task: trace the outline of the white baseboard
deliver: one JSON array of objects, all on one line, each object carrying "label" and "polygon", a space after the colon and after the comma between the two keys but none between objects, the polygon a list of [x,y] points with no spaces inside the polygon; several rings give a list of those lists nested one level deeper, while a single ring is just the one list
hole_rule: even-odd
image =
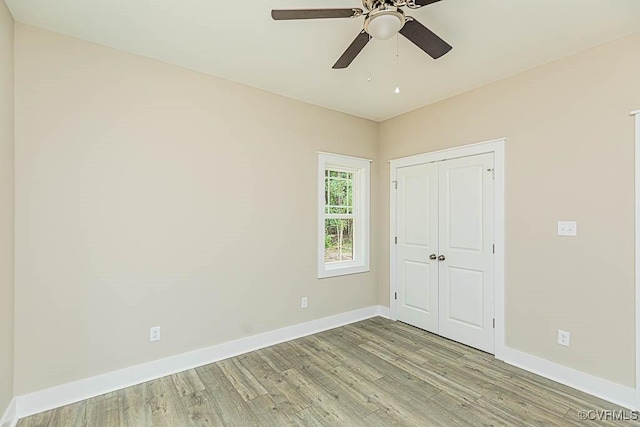
[{"label": "white baseboard", "polygon": [[377,314],[379,316],[389,319],[391,319],[390,314],[390,309],[389,307],[381,306],[377,306],[378,311]]},{"label": "white baseboard", "polygon": [[17,423],[18,419],[17,415],[16,406],[17,399],[13,398],[6,409],[4,413],[0,419],[0,427],[15,427]]},{"label": "white baseboard", "polygon": [[[520,368],[592,395],[629,409],[637,410],[636,393],[636,389],[631,387],[626,386],[546,360],[542,358],[517,350],[505,346],[502,360],[506,363]],[[575,408],[578,409],[591,409],[589,408]]]},{"label": "white baseboard", "polygon": [[360,309],[291,326],[260,334],[165,358],[61,385],[16,397],[14,411],[17,418],[21,418],[131,386],[179,372],[232,357],[255,350],[366,319],[377,316],[388,316],[388,308],[380,306],[372,306]]}]

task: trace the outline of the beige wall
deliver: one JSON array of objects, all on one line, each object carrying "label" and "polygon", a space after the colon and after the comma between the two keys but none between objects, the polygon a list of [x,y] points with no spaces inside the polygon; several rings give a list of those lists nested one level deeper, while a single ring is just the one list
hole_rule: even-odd
[{"label": "beige wall", "polygon": [[[316,279],[317,150],[374,158],[378,152],[376,123],[320,108],[197,73],[31,27],[16,24],[16,344],[15,391],[20,394],[230,340],[377,304],[377,272],[320,280]],[[162,341],[149,343],[149,326],[162,327]],[[300,309],[300,297],[309,297],[309,309]],[[377,186],[377,171],[371,184]]]},{"label": "beige wall", "polygon": [[[640,107],[640,54],[640,34],[631,36],[478,89],[384,122],[380,125],[380,206],[388,206],[389,159],[507,136],[506,155],[506,340],[507,346],[628,386],[634,386],[634,124],[629,112]],[[388,235],[382,232],[379,256],[380,272],[379,302],[387,305],[389,292]],[[575,238],[556,237],[556,220],[577,220],[579,235]],[[571,332],[571,348],[556,345],[558,328]],[[388,209],[382,209],[381,224],[388,220]]]},{"label": "beige wall", "polygon": [[0,418],[13,397],[13,352],[14,274],[14,148],[13,65],[13,19],[3,0],[0,0]]}]

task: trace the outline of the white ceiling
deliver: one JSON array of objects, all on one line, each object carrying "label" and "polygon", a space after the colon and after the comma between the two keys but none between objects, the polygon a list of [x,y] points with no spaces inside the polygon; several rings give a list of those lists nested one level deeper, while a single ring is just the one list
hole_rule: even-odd
[{"label": "white ceiling", "polygon": [[220,77],[310,103],[378,121],[386,119],[487,83],[640,30],[640,0],[445,0],[418,10],[404,9],[452,45],[454,49],[439,60],[433,60],[403,37],[399,39],[400,61],[400,94],[395,94],[395,38],[385,41],[374,40],[371,46],[372,83],[367,82],[369,55],[367,47],[346,70],[334,70],[330,68],[362,28],[364,18],[275,22],[270,17],[271,8],[311,8],[362,7],[358,0],[248,0],[233,2],[214,0],[5,0],[16,20],[22,22]]}]

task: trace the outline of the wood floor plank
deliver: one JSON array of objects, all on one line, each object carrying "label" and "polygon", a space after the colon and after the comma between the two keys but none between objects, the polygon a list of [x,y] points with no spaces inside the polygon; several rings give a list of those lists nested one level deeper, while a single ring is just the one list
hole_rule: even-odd
[{"label": "wood floor plank", "polygon": [[312,366],[316,366],[325,369],[332,367],[320,358],[303,349],[296,341],[292,341],[279,344],[273,347],[274,350],[281,360],[285,360],[290,367],[301,370],[303,369],[307,369]]},{"label": "wood floor plank", "polygon": [[367,416],[363,420],[368,426],[373,427],[406,427],[411,426],[409,419],[403,418],[401,414],[394,413],[380,409],[379,410]]},{"label": "wood floor plank", "polygon": [[292,418],[296,424],[301,427],[315,427],[336,426],[340,426],[340,419],[331,414],[323,413],[317,408],[312,406],[292,415]]},{"label": "wood floor plank", "polygon": [[342,358],[334,353],[325,350],[322,346],[318,345],[317,341],[308,337],[306,337],[301,339],[291,342],[292,345],[309,356],[310,360],[314,363],[314,365],[322,369],[327,370],[343,364]]},{"label": "wood floor plank", "polygon": [[245,401],[225,375],[220,367],[216,364],[212,369],[204,371],[197,372],[206,388],[205,395],[206,393],[209,402],[216,402],[217,408],[225,425],[240,426],[260,426],[260,422],[247,405]]},{"label": "wood floor plank", "polygon": [[[360,376],[371,381],[375,381],[382,376],[392,376],[398,378],[403,378],[408,381],[412,381],[416,378],[389,361],[393,360],[399,360],[397,356],[388,352],[383,355],[380,351],[376,352],[371,352],[372,348],[367,346],[367,344],[362,344],[355,348],[349,346],[350,355],[351,359],[347,359],[347,363],[343,365]],[[374,367],[378,376],[376,377],[369,375],[362,368],[367,366]],[[431,388],[424,384],[423,388],[432,389],[439,391],[438,387]],[[338,344],[338,351],[344,350],[346,347],[339,347],[344,344]],[[378,350],[382,346],[378,346]]]},{"label": "wood floor plank", "polygon": [[[322,357],[335,361],[330,368],[337,366],[344,365],[347,361],[337,346],[331,344],[330,340],[322,339],[321,335],[314,335],[305,337],[304,343],[311,348],[316,352],[323,355]],[[330,339],[330,336],[327,337]]]},{"label": "wood floor plank", "polygon": [[344,386],[352,389],[359,395],[361,400],[374,404],[378,409],[387,407],[387,403],[385,403],[384,398],[386,397],[384,393],[379,393],[378,387],[375,386],[374,383],[367,380],[350,371],[347,367],[341,366],[331,369],[330,373],[336,377]]},{"label": "wood floor plank", "polygon": [[325,370],[318,367],[313,366],[306,367],[300,370],[303,375],[314,381],[325,389],[328,390],[332,390],[339,386],[339,382]]},{"label": "wood floor plank", "polygon": [[118,393],[119,397],[120,425],[123,427],[153,427],[153,420],[150,401],[147,392],[147,388],[146,384],[139,384],[122,390]]},{"label": "wood floor plank", "polygon": [[383,317],[377,316],[375,316],[356,323],[356,324],[361,322],[369,324],[389,324],[391,321],[388,319]]},{"label": "wood floor plank", "polygon": [[381,415],[381,411],[385,413],[384,419],[392,418],[395,422],[417,423],[421,417],[420,409],[416,409],[416,406],[420,407],[420,401],[424,402],[441,391],[428,386],[422,387],[425,383],[420,383],[420,394],[412,395],[404,390],[400,391],[391,387],[387,387],[388,382],[380,380],[373,382],[368,381],[362,378],[345,367],[337,367],[331,371],[345,386],[353,390],[364,401],[369,402],[378,408],[377,412]]},{"label": "wood floor plank", "polygon": [[90,400],[86,407],[86,421],[88,426],[97,427],[118,427],[120,424],[120,420],[119,399],[117,395],[112,396],[112,397]]},{"label": "wood floor plank", "polygon": [[312,405],[316,407],[319,411],[331,419],[335,418],[341,421],[343,424],[349,422],[354,424],[363,417],[373,412],[378,409],[374,405],[368,404],[354,398],[353,394],[343,389],[329,391],[323,388],[312,381],[307,379],[296,369],[291,369],[283,373],[285,380],[295,388],[299,390],[312,401]]},{"label": "wood floor plank", "polygon": [[196,392],[204,390],[205,388],[200,379],[194,368],[186,371],[180,372],[176,374],[171,375],[171,378],[177,391],[180,396],[190,395]]},{"label": "wood floor plank", "polygon": [[308,356],[298,354],[291,346],[291,342],[283,342],[269,348],[269,350],[263,349],[265,353],[270,353],[271,359],[280,361],[280,363],[289,367],[285,371],[292,368],[299,368],[305,364],[309,364]]},{"label": "wood floor plank", "polygon": [[271,368],[277,372],[283,372],[294,367],[281,357],[275,350],[273,346],[261,349],[257,350],[255,353],[265,360],[271,367]]},{"label": "wood floor plank", "polygon": [[[332,336],[337,336],[343,339],[350,341],[354,345],[359,345],[368,342],[374,341],[379,342],[379,337],[377,337],[372,334],[366,329],[359,327],[357,327],[351,324],[340,328],[332,330],[326,331],[325,330],[326,334],[325,338]],[[318,336],[322,337],[322,335],[318,334],[313,336]]]},{"label": "wood floor plank", "polygon": [[421,352],[390,345],[381,345],[375,342],[368,342],[359,346],[381,358],[388,361],[390,359],[404,359],[415,364],[419,365],[430,360],[430,357]]},{"label": "wood floor plank", "polygon": [[404,360],[395,360],[390,362],[388,362],[405,371],[409,374],[418,378],[436,388],[444,389],[451,394],[458,396],[469,402],[472,402],[478,399],[481,395],[458,383],[431,371],[423,367]]},{"label": "wood floor plank", "polygon": [[293,363],[294,367],[327,389],[335,388],[338,384],[333,377],[327,373],[328,369],[339,365],[342,360],[340,357],[332,357],[332,355],[319,349],[311,347],[306,343],[300,340],[296,340],[289,343],[292,349],[294,349],[299,362]]},{"label": "wood floor plank", "polygon": [[448,346],[435,342],[429,342],[422,347],[417,352],[422,353],[426,352],[429,356],[434,354],[442,358],[446,358],[452,360],[456,360],[462,357],[467,356],[463,353],[453,349]]},{"label": "wood floor plank", "polygon": [[87,401],[82,401],[76,403],[58,408],[52,411],[51,417],[48,426],[51,427],[86,427],[86,409]]},{"label": "wood floor plank", "polygon": [[322,344],[327,348],[332,348],[334,352],[339,353],[343,361],[343,365],[348,367],[370,381],[374,381],[382,377],[386,374],[376,366],[380,359],[376,360],[371,357],[367,352],[354,346],[349,342],[337,337],[333,337],[325,335],[325,338],[317,338],[318,342]]},{"label": "wood floor plank", "polygon": [[276,370],[268,361],[261,357],[258,351],[248,353],[237,356],[237,360],[248,370],[249,370],[259,382],[262,377],[266,377],[277,374],[281,371]]},{"label": "wood floor plank", "polygon": [[153,427],[176,426],[190,426],[191,422],[187,414],[187,409],[179,394],[171,377],[167,376],[146,383],[146,387],[152,412]]},{"label": "wood floor plank", "polygon": [[240,395],[246,401],[250,400],[268,393],[259,381],[255,378],[253,374],[243,366],[237,358],[224,360],[219,362],[218,365],[224,374]]},{"label": "wood floor plank", "polygon": [[359,347],[379,358],[386,361],[396,360],[399,357],[384,347],[379,345],[374,342],[367,342],[359,345]]},{"label": "wood floor plank", "polygon": [[[377,327],[377,325],[363,325],[362,327],[358,327],[351,324],[344,327],[345,331],[352,333],[357,336],[366,337],[366,342],[371,343],[376,343],[381,346],[388,347],[392,347],[394,343],[385,339],[381,339],[381,331],[385,331],[385,336],[389,336],[386,331]],[[414,351],[416,351],[420,348],[431,344],[431,342],[418,335],[407,333],[400,329],[391,332],[391,335],[398,336],[404,335],[405,340],[412,345]]]},{"label": "wood floor plank", "polygon": [[190,395],[183,396],[182,399],[183,403],[186,408],[186,412],[192,426],[202,427],[219,426],[224,425],[224,421],[222,417],[221,411],[216,402],[208,399],[206,391],[198,391]]},{"label": "wood floor plank", "polygon": [[268,392],[277,405],[281,408],[288,414],[294,414],[311,406],[312,402],[299,391],[286,382],[281,372],[275,371],[269,363],[261,357],[256,353],[239,356],[242,364],[249,369]]},{"label": "wood floor plank", "polygon": [[263,395],[247,402],[248,406],[264,427],[265,426],[283,426],[283,427],[296,425],[295,423],[284,410],[281,409],[269,395]]},{"label": "wood floor plank", "polygon": [[443,357],[448,357],[452,359],[456,359],[465,355],[472,354],[479,356],[490,357],[486,353],[470,348],[451,340],[446,339],[412,326],[400,322],[396,322],[387,326],[396,333],[400,334],[409,339],[414,339],[418,341],[421,347],[432,347],[440,351]]},{"label": "wood floor plank", "polygon": [[490,403],[482,404],[483,396],[471,404],[446,392],[441,392],[432,398],[432,401],[439,403],[441,407],[453,412],[459,417],[472,424],[491,426],[502,426],[509,427],[513,426],[528,427],[532,427],[535,425],[528,420],[514,416],[511,412],[505,411]]},{"label": "wood floor plank", "polygon": [[[390,376],[375,381],[373,386],[378,387],[378,393],[383,396],[384,407],[378,410],[375,418],[379,420],[385,420],[391,425],[418,426],[439,426],[446,427],[454,425],[460,425],[460,419],[451,414],[440,411],[434,409],[431,399],[434,396],[431,391],[427,391],[422,388],[423,383],[416,379],[414,384],[408,387],[406,382]],[[366,422],[369,417],[364,417]],[[388,390],[393,390],[392,394]]]},{"label": "wood floor plank", "polygon": [[26,418],[20,419],[17,424],[17,427],[47,427],[54,411],[47,411],[37,414],[36,414]]},{"label": "wood floor plank", "polygon": [[[419,378],[408,374],[402,378],[394,376],[387,376],[380,379],[373,383],[381,390],[391,390],[393,398],[402,403],[405,408],[414,411],[422,411],[420,402],[426,402],[442,391],[434,387],[429,384],[424,382]],[[410,409],[405,406],[410,403],[412,406]],[[417,406],[414,409],[413,405]]]},{"label": "wood floor plank", "polygon": [[372,335],[377,336],[375,342],[383,342],[385,346],[392,348],[397,348],[407,352],[414,352],[420,349],[422,346],[416,343],[417,340],[415,336],[406,337],[398,330],[394,330],[387,327],[366,325],[360,328],[368,331]]}]

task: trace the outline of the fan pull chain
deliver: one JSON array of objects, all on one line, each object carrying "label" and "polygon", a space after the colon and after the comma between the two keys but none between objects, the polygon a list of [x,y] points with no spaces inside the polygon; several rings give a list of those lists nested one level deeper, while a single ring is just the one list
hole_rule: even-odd
[{"label": "fan pull chain", "polygon": [[368,82],[372,82],[371,65],[371,36],[369,33],[368,38],[369,36],[368,47],[368,75],[367,80]]},{"label": "fan pull chain", "polygon": [[400,93],[399,82],[399,38],[397,33],[396,35],[396,87],[394,92],[398,94]]}]

